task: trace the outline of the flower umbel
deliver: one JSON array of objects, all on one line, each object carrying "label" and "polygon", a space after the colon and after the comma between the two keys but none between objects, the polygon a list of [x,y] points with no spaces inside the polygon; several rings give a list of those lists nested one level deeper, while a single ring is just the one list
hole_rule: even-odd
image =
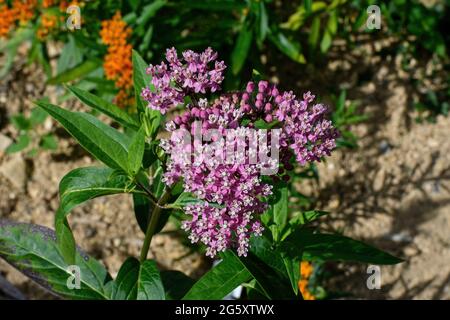
[{"label": "flower umbel", "polygon": [[[329,154],[335,146],[337,131],[326,117],[327,108],[320,104],[313,104],[314,96],[307,92],[300,100],[291,92],[281,92],[273,85],[264,80],[257,83],[249,82],[244,91],[221,95],[209,101],[200,95],[220,90],[225,64],[216,61],[218,55],[209,48],[202,53],[196,53],[190,50],[183,52],[181,60],[173,48],[166,51],[166,62],[148,67],[147,72],[152,75],[152,87],[142,89],[142,96],[149,102],[148,107],[165,113],[176,106],[184,103],[184,98],[189,96],[191,103],[186,105],[183,113],[167,123],[166,129],[172,133],[170,140],[162,139],[160,146],[169,156],[163,180],[169,187],[179,181],[183,181],[184,190],[195,195],[199,202],[184,208],[190,220],[184,221],[182,227],[190,234],[189,238],[193,243],[200,242],[207,246],[207,255],[212,257],[229,248],[236,248],[239,256],[247,256],[251,235],[260,236],[264,229],[257,217],[268,209],[267,199],[272,193],[272,186],[262,176],[262,168],[275,166],[273,181],[279,180],[278,175],[287,181],[290,177],[288,173],[294,169],[292,161],[304,166],[307,162],[317,161]],[[248,156],[255,152],[249,148],[253,138],[259,139],[262,133],[254,130],[262,122],[279,131],[279,143],[275,145],[279,152],[280,160],[265,157],[253,163]],[[233,141],[231,145],[235,156],[230,162],[222,137],[231,132],[237,136],[250,137],[248,143],[246,139]],[[258,146],[258,156],[268,153],[267,141]],[[272,129],[267,136],[272,139],[275,134]],[[200,135],[200,141],[189,138]],[[208,137],[204,142],[202,136]]]},{"label": "flower umbel", "polygon": [[103,43],[108,46],[108,52],[105,57],[104,66],[105,74],[107,79],[115,81],[115,85],[119,90],[115,100],[118,105],[122,107],[131,105],[133,100],[130,96],[130,90],[132,86],[132,46],[128,43],[128,39],[130,36],[132,31],[122,19],[120,12],[117,12],[111,20],[102,21],[102,28],[100,34]]},{"label": "flower umbel", "polygon": [[191,93],[199,93],[214,92],[220,89],[220,85],[223,80],[223,72],[226,67],[223,61],[217,61],[217,53],[210,48],[201,53],[196,53],[191,50],[184,51],[180,60],[175,49],[171,48],[166,50],[166,57],[167,63],[163,62],[158,65],[150,65],[146,70],[152,77],[152,82],[156,92],[152,92],[149,87],[142,89],[142,97],[149,102],[148,106],[153,109],[158,110],[162,113],[166,113],[169,108],[182,104],[185,96]]}]

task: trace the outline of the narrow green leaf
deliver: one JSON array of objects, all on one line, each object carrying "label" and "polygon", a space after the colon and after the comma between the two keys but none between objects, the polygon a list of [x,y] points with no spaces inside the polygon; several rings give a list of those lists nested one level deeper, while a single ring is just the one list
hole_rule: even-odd
[{"label": "narrow green leaf", "polygon": [[328,31],[326,30],[324,33],[322,40],[321,39],[320,49],[322,53],[326,53],[328,51],[332,44],[332,37]]},{"label": "narrow green leaf", "polygon": [[320,16],[316,16],[313,20],[310,32],[309,33],[308,41],[310,48],[314,49],[315,48],[317,47],[318,42],[320,33],[320,29],[321,21]]},{"label": "narrow green leaf", "polygon": [[103,266],[97,261],[87,255],[79,249],[77,249],[73,265],[79,268],[80,289],[69,289],[68,284],[77,284],[72,280],[69,266],[59,252],[57,246],[55,233],[50,229],[36,225],[11,222],[1,218],[0,223],[0,256],[20,271],[43,287],[55,294],[61,297],[71,299],[109,299],[106,284],[111,281],[111,277]]},{"label": "narrow green leaf", "polygon": [[290,258],[299,261],[305,260],[310,261],[355,261],[382,265],[387,264],[396,264],[402,262],[402,260],[389,254],[364,243],[344,236],[333,234],[326,234],[314,233],[305,229],[298,229],[287,237],[283,242],[280,247],[284,254]]},{"label": "narrow green leaf", "polygon": [[67,70],[48,80],[47,83],[53,85],[60,84],[75,80],[79,78],[88,74],[102,66],[102,61],[98,59],[90,59],[83,62],[74,67]]},{"label": "narrow green leaf", "polygon": [[100,121],[92,115],[84,113],[68,111],[57,106],[40,101],[35,103],[45,110],[63,126],[80,144],[83,147],[95,157],[107,165],[112,168],[119,169],[126,171],[128,167],[128,147],[130,143],[130,138]]},{"label": "narrow green leaf", "polygon": [[237,39],[235,46],[231,55],[231,68],[233,75],[237,75],[243,67],[250,49],[252,40],[253,32],[248,23],[244,21],[242,25],[241,30]]},{"label": "narrow green leaf", "polygon": [[145,131],[143,127],[141,127],[134,137],[131,143],[129,148],[128,159],[128,166],[129,164],[128,172],[134,176],[138,172],[141,167],[143,159],[145,148]]},{"label": "narrow green leaf", "polygon": [[295,43],[288,39],[284,33],[277,31],[275,31],[269,34],[270,40],[276,45],[279,50],[290,58],[294,61],[302,64],[306,63],[305,58],[301,51],[300,45],[299,43]]},{"label": "narrow green leaf", "polygon": [[89,106],[105,114],[124,126],[138,131],[140,125],[136,120],[125,111],[121,109],[117,106],[113,104],[106,101],[99,97],[94,95],[89,92],[79,88],[72,86],[66,86],[80,101]]},{"label": "narrow green leaf", "polygon": [[286,186],[280,189],[281,196],[277,203],[274,204],[273,212],[274,216],[274,221],[277,226],[278,226],[280,232],[283,229],[287,222],[288,216],[288,190],[287,186]]}]

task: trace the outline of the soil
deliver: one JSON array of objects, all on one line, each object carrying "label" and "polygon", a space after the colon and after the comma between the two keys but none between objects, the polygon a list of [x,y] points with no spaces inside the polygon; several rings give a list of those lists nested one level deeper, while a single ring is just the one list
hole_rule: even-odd
[{"label": "soil", "polygon": [[[378,58],[375,54],[389,47],[389,40],[382,40],[368,46],[363,46],[352,55],[340,55],[338,45],[336,52],[322,70],[312,70],[318,77],[306,77],[300,65],[285,63],[282,68],[272,67],[272,80],[281,82],[279,86],[301,92],[307,88],[323,96],[331,86],[348,90],[348,99],[358,101],[362,113],[370,115],[370,120],[351,128],[360,138],[357,150],[339,149],[324,163],[319,164],[319,184],[308,180],[300,186],[301,191],[317,200],[316,208],[332,212],[323,222],[323,227],[366,241],[404,259],[404,263],[394,266],[381,266],[382,286],[380,290],[370,290],[366,288],[367,265],[346,263],[337,265],[334,276],[325,287],[331,291],[350,292],[354,297],[384,299],[450,299],[450,141],[450,117],[438,116],[434,123],[416,121],[417,115],[412,105],[418,93],[411,85],[412,73],[401,71],[399,57]],[[0,217],[52,227],[54,215],[58,205],[58,182],[66,173],[77,167],[94,165],[95,161],[83,150],[54,122],[49,119],[39,130],[56,133],[59,141],[58,150],[53,152],[43,151],[31,158],[23,154],[7,155],[0,149]],[[144,238],[133,218],[131,198],[125,194],[96,199],[75,209],[69,218],[76,238],[81,247],[104,263],[114,277],[120,265],[129,254],[136,256]],[[0,81],[0,147],[17,137],[17,132],[7,119],[18,112],[29,112],[32,106],[31,100],[41,97],[49,97],[53,101],[61,93],[53,87],[44,87],[42,70],[33,65],[29,66],[21,65],[20,58],[7,78]],[[211,262],[185,246],[169,225],[165,233],[155,236],[150,253],[163,268],[179,270],[197,278],[208,269]],[[0,260],[0,274],[31,299],[48,298],[48,294],[33,284],[4,262]],[[412,62],[412,71],[426,74],[431,67]],[[70,108],[83,108],[77,104],[72,104]],[[440,85],[431,81],[430,87]]]}]

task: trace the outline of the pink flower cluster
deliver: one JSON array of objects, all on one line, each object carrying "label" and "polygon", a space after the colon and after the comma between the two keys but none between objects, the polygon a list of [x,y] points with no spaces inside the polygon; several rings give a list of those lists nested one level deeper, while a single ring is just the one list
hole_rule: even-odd
[{"label": "pink flower cluster", "polygon": [[223,61],[216,61],[217,57],[217,53],[210,48],[201,53],[196,53],[191,50],[184,51],[182,54],[183,58],[180,61],[175,48],[171,48],[166,50],[166,59],[168,63],[163,62],[158,65],[151,65],[147,68],[146,72],[152,76],[152,83],[155,89],[153,93],[149,87],[142,89],[141,96],[148,102],[148,106],[153,109],[158,110],[164,114],[172,107],[182,104],[186,95],[190,93],[201,93],[205,94],[207,91],[214,92],[220,89],[220,85],[223,80],[223,72],[226,67]]},{"label": "pink flower cluster", "polygon": [[[185,211],[192,219],[183,222],[182,228],[189,233],[191,242],[201,242],[207,246],[207,255],[212,257],[229,248],[236,248],[239,255],[247,256],[250,235],[261,235],[263,228],[257,217],[267,209],[267,199],[272,193],[272,185],[263,182],[260,170],[266,163],[237,162],[233,163],[218,161],[223,155],[225,148],[216,148],[221,136],[228,130],[243,133],[264,123],[280,130],[279,149],[280,160],[278,173],[273,179],[280,177],[287,181],[290,176],[286,173],[294,169],[292,162],[296,161],[302,165],[312,161],[318,161],[333,150],[338,133],[329,120],[325,118],[327,110],[322,104],[313,104],[314,97],[308,91],[300,100],[291,92],[281,92],[274,86],[263,80],[257,83],[249,82],[243,92],[224,94],[213,100],[199,99],[193,94],[218,90],[222,80],[223,62],[215,64],[215,68],[211,70],[206,66],[217,58],[217,54],[208,49],[203,53],[199,54],[189,51],[183,53],[185,64],[180,62],[174,49],[169,49],[166,56],[170,71],[157,71],[167,69],[164,63],[156,67],[149,66],[157,92],[148,94],[143,91],[143,96],[151,96],[149,106],[162,112],[175,105],[176,95],[167,96],[165,90],[173,90],[182,96],[191,96],[193,104],[187,104],[184,112],[167,123],[166,129],[173,133],[169,140],[161,139],[161,146],[169,156],[163,182],[170,185],[182,180],[185,191],[193,194],[200,200],[197,204],[185,206]],[[210,136],[207,142],[203,141],[199,144],[191,139],[185,140],[186,135],[198,133],[207,134],[212,128],[218,136]],[[160,103],[172,99],[171,103]]]},{"label": "pink flower cluster", "polygon": [[307,162],[318,161],[325,156],[329,156],[331,152],[336,146],[335,141],[338,134],[331,121],[326,119],[327,109],[323,104],[315,104],[311,106],[315,96],[308,92],[303,95],[303,99],[298,100],[292,91],[280,93],[274,85],[270,85],[267,81],[260,81],[256,90],[254,82],[249,82],[246,87],[246,92],[242,94],[241,107],[243,111],[254,120],[263,119],[270,124],[274,120],[279,122],[282,129],[282,133],[280,138],[281,154],[284,154],[284,163],[289,171],[291,168],[289,161],[291,153],[289,149],[293,151],[298,163],[304,166]]}]

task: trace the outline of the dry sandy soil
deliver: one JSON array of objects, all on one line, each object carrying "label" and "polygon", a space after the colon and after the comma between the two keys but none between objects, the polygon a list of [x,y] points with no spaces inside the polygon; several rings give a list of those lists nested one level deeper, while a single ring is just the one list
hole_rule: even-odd
[{"label": "dry sandy soil", "polygon": [[[359,101],[361,111],[371,115],[370,121],[352,128],[361,137],[358,150],[339,150],[325,163],[319,164],[320,180],[318,185],[307,180],[301,187],[301,191],[317,199],[317,208],[332,211],[331,215],[322,223],[325,228],[342,231],[347,235],[364,240],[403,258],[405,262],[396,266],[382,267],[382,290],[368,290],[366,286],[366,265],[346,264],[337,266],[339,271],[328,284],[330,290],[350,292],[354,297],[384,299],[450,299],[450,293],[450,117],[438,116],[435,123],[417,123],[412,106],[413,92],[409,81],[411,74],[400,71],[397,59],[373,59],[365,50],[378,52],[390,43],[382,43],[378,46],[372,46],[344,59],[337,57],[330,60],[314,79],[306,78],[298,65],[287,66],[285,70],[273,69],[273,79],[298,79],[297,82],[280,81],[283,88],[292,88],[294,82],[298,90],[315,87],[320,95],[328,88],[323,83],[348,89],[348,98]],[[57,183],[68,172],[76,167],[92,165],[94,161],[49,118],[40,131],[45,132],[53,131],[58,135],[59,145],[57,152],[42,152],[30,159],[23,154],[7,155],[2,151],[18,133],[7,121],[8,117],[18,112],[29,112],[32,100],[45,95],[53,99],[61,92],[43,86],[43,73],[34,66],[23,66],[18,62],[7,78],[0,81],[0,217],[52,227],[54,213],[58,205]],[[129,254],[137,255],[143,238],[133,218],[130,197],[123,195],[96,199],[74,210],[71,221],[78,243],[88,252],[104,262],[114,276],[122,262]],[[174,233],[167,232],[155,237],[151,250],[161,267],[181,270],[194,277],[201,275],[211,263],[183,245]],[[4,262],[0,260],[0,281],[8,280],[29,298],[48,298],[47,294],[23,277]]]}]

